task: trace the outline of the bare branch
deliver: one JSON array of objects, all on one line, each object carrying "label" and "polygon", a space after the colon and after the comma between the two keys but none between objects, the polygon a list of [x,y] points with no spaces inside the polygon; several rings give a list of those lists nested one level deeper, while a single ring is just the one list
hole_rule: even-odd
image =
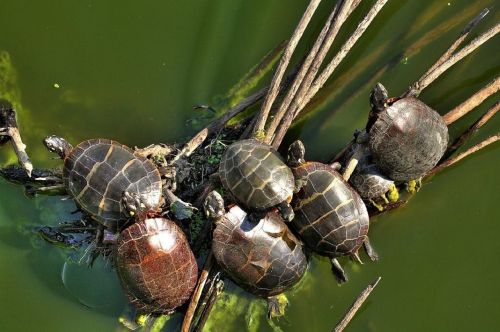
[{"label": "bare branch", "polygon": [[468,113],[479,105],[490,96],[498,92],[500,88],[500,77],[496,77],[493,81],[462,103],[444,115],[443,119],[448,126]]},{"label": "bare branch", "polygon": [[343,318],[335,327],[333,330],[335,332],[339,332],[343,331],[366,300],[368,297],[378,284],[382,277],[378,277],[375,281],[370,284],[360,293]]},{"label": "bare branch", "polygon": [[491,136],[483,141],[475,145],[464,152],[452,158],[448,159],[433,169],[427,174],[426,174],[425,178],[429,177],[438,173],[473,153],[474,153],[495,142],[500,140],[500,132],[495,135]]},{"label": "bare branch", "polygon": [[281,81],[284,75],[294,51],[305,30],[309,23],[321,0],[311,0],[300,21],[291,37],[289,42],[286,47],[271,83],[271,84],[260,111],[257,115],[254,134],[257,137],[262,136],[267,119],[272,106],[279,92]]}]

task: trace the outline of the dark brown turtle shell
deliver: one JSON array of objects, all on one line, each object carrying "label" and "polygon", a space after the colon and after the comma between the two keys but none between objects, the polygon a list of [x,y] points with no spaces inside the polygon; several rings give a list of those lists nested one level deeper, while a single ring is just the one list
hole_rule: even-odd
[{"label": "dark brown turtle shell", "polygon": [[198,273],[198,269],[196,261],[183,232],[173,221],[163,218],[150,218],[143,221],[139,221],[122,231],[118,240],[115,253],[116,267],[119,278],[124,289],[132,304],[134,304],[140,313],[168,313],[188,300],[196,284]]},{"label": "dark brown turtle shell", "polygon": [[394,184],[394,182],[382,173],[379,168],[372,159],[371,153],[366,145],[362,144],[355,144],[351,150],[347,155],[345,159],[345,164],[347,164],[355,150],[359,147],[363,152],[361,158],[359,158],[358,164],[353,173],[349,179],[349,182],[352,186],[360,195],[364,199],[374,199],[383,195],[389,191]]},{"label": "dark brown turtle shell", "polygon": [[412,97],[407,97],[396,101],[384,110],[376,114],[377,118],[369,130],[369,146],[375,161],[385,175],[396,181],[407,181],[420,178],[437,164],[446,150],[448,142],[448,129],[442,118],[438,113],[421,101]]},{"label": "dark brown turtle shell", "polygon": [[298,233],[301,239],[312,249],[318,253],[332,258],[338,256],[355,254],[366,238],[369,227],[369,218],[367,210],[359,194],[346,183],[340,174],[327,165],[316,162],[306,162],[292,169],[295,176],[303,181],[303,186],[291,202],[295,212],[295,217],[291,222],[293,227]]},{"label": "dark brown turtle shell", "polygon": [[124,211],[120,201],[124,191],[138,194],[149,210],[154,211],[158,209],[161,201],[161,190],[162,186],[159,172],[154,164],[144,157],[136,156],[130,148],[117,142],[106,139],[91,139],[82,142],[76,146],[64,160],[63,179],[69,193],[75,200],[78,206],[97,220],[107,225],[112,224],[124,219]]},{"label": "dark brown turtle shell", "polygon": [[251,209],[262,210],[290,200],[293,194],[295,183],[292,173],[288,166],[284,163],[279,155],[272,147],[257,140],[251,139],[234,142],[228,147],[221,159],[219,170],[220,177],[223,185],[232,195],[233,197],[245,206]]},{"label": "dark brown turtle shell", "polygon": [[251,220],[243,210],[237,206],[233,206],[226,215],[217,221],[213,236],[212,249],[214,256],[219,264],[232,278],[238,284],[253,294],[264,298],[281,293],[295,284],[302,278],[307,266],[307,260],[300,241],[290,231],[279,214],[273,211],[268,212],[264,218],[257,222]]}]

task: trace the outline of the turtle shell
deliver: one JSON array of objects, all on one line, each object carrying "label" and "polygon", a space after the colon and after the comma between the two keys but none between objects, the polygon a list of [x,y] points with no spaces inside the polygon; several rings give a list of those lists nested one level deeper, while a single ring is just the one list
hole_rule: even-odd
[{"label": "turtle shell", "polygon": [[140,313],[167,313],[186,302],[190,297],[197,281],[198,269],[196,261],[183,232],[173,221],[163,218],[150,218],[133,224],[122,231],[118,239],[115,251],[116,269],[123,288],[130,300]]},{"label": "turtle shell", "polygon": [[212,251],[218,263],[232,278],[238,284],[248,291],[258,296],[267,297],[281,293],[295,284],[302,278],[307,266],[307,260],[300,241],[294,236],[278,213],[271,211],[257,222],[248,217],[245,211],[234,205],[222,219],[217,221],[213,234]]},{"label": "turtle shell", "polygon": [[359,158],[358,164],[353,173],[349,179],[349,182],[352,186],[360,195],[364,199],[373,199],[381,196],[389,191],[394,182],[386,176],[382,174],[378,166],[373,161],[372,156],[367,146],[363,144],[356,144],[344,160],[346,165],[348,161],[358,146],[363,152],[361,158]]},{"label": "turtle shell", "polygon": [[448,142],[448,129],[442,118],[438,113],[416,98],[408,97],[398,100],[377,115],[377,118],[369,130],[369,146],[375,161],[385,175],[396,181],[407,181],[420,178],[437,164],[446,150]]},{"label": "turtle shell", "polygon": [[316,162],[307,162],[293,169],[294,176],[303,181],[303,186],[291,202],[295,212],[295,217],[291,222],[293,227],[298,233],[301,239],[313,250],[321,254],[332,258],[337,256],[355,254],[366,238],[369,227],[369,218],[367,210],[359,194],[346,183],[340,174],[327,165]]},{"label": "turtle shell", "polygon": [[154,164],[144,157],[136,156],[130,148],[114,141],[103,139],[92,139],[79,143],[64,160],[63,178],[66,188],[81,209],[90,214],[97,220],[106,225],[110,225],[124,219],[124,212],[120,201],[124,191],[137,194],[149,210],[155,210],[159,207],[161,200],[161,190],[162,186],[159,172]]},{"label": "turtle shell", "polygon": [[252,209],[265,209],[271,207],[288,200],[292,197],[295,183],[291,170],[283,161],[277,152],[270,146],[254,139],[248,139],[235,142],[228,147],[221,159],[219,170],[221,181],[223,185],[232,195],[237,200],[245,206]]}]

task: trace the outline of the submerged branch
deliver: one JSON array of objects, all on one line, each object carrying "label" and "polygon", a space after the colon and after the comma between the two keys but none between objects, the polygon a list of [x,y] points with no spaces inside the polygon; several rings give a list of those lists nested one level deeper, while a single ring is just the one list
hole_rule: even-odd
[{"label": "submerged branch", "polygon": [[343,318],[335,327],[333,330],[335,332],[339,332],[343,331],[366,300],[378,284],[382,277],[378,277],[375,281],[370,284],[360,293]]}]

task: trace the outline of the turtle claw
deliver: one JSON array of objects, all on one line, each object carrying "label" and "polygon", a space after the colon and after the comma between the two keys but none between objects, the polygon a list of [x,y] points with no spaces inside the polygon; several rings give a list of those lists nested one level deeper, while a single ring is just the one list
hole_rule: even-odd
[{"label": "turtle claw", "polygon": [[383,205],[378,203],[374,200],[373,199],[369,199],[369,201],[378,211],[382,212],[384,210],[384,206]]},{"label": "turtle claw", "polygon": [[288,300],[284,294],[277,294],[279,295],[269,297],[267,300],[268,302],[268,319],[271,319],[283,316],[285,313],[286,306],[288,305]]},{"label": "turtle claw", "polygon": [[371,261],[375,262],[379,260],[379,257],[377,253],[371,245],[368,236],[363,243],[365,250]]}]

